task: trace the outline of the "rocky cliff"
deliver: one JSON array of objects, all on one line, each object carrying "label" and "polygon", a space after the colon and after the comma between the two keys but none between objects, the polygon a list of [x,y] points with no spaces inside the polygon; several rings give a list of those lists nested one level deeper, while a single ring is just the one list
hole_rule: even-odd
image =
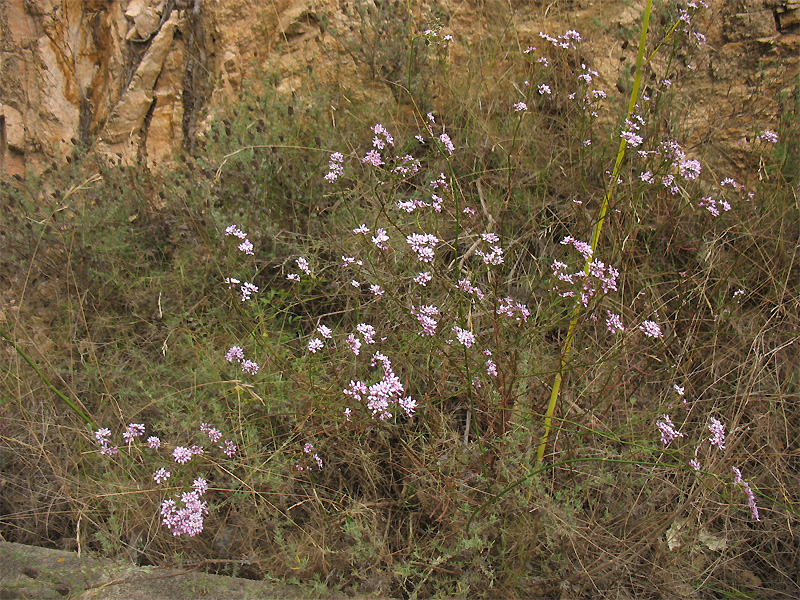
[{"label": "rocky cliff", "polygon": [[[305,77],[347,79],[353,89],[368,89],[391,102],[391,92],[374,83],[368,67],[341,47],[342,35],[358,33],[358,5],[382,5],[381,0],[45,0],[4,0],[0,5],[0,169],[9,175],[44,170],[56,161],[66,161],[78,148],[93,148],[125,163],[140,159],[153,166],[174,157],[176,148],[190,147],[214,108],[236,99],[251,72],[267,69],[277,89],[291,93]],[[800,2],[796,0],[710,0],[706,16],[707,42],[695,67],[702,71],[692,118],[699,128],[732,146],[752,129],[752,117],[775,119],[777,112],[776,91],[796,84],[800,54]],[[537,36],[540,30],[562,31],[566,25],[581,28],[592,58],[610,90],[619,78],[620,65],[634,49],[620,46],[618,38],[606,32],[637,27],[644,1],[578,0],[567,2],[511,2],[514,26],[520,38]],[[429,0],[411,3],[420,21],[434,12],[455,37],[453,54],[490,28],[491,14],[483,0]]]}]

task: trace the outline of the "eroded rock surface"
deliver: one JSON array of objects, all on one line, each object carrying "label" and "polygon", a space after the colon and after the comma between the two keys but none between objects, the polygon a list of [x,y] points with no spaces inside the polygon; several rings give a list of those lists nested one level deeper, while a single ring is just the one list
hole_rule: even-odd
[{"label": "eroded rock surface", "polygon": [[[358,31],[352,3],[329,0],[124,0],[4,0],[0,5],[0,169],[9,174],[45,169],[55,161],[65,161],[79,147],[93,147],[125,163],[138,159],[154,165],[172,158],[180,146],[190,146],[214,109],[237,99],[249,74],[262,67],[273,73],[276,89],[289,93],[299,88],[305,78],[346,81],[354,93],[391,103],[391,90],[370,80],[368,70],[347,54],[321,23],[331,24],[341,32]],[[800,55],[800,2],[793,0],[711,0],[703,20],[708,39],[695,66],[699,71],[697,99],[687,118],[707,133],[712,122],[724,144],[734,148],[755,117],[774,118],[776,91],[793,83]],[[635,47],[620,48],[617,35],[607,35],[620,27],[637,29],[643,1],[585,0],[571,2],[569,11],[546,11],[543,3],[524,3],[514,20],[521,35],[570,25],[581,27],[604,83],[612,88],[620,76],[620,64]],[[428,0],[414,10],[436,10],[448,16],[455,40],[454,56],[490,26],[478,0]]]}]

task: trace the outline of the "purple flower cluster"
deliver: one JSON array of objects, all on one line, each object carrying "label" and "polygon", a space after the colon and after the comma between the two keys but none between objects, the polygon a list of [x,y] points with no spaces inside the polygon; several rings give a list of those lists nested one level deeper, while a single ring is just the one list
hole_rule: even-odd
[{"label": "purple flower cluster", "polygon": [[619,332],[624,332],[625,328],[622,323],[620,315],[610,312],[612,311],[607,310],[607,315],[606,324],[609,332],[613,334]]},{"label": "purple flower cluster", "polygon": [[518,302],[509,297],[506,297],[499,300],[499,305],[495,312],[496,314],[512,318],[519,322],[527,322],[528,318],[531,314],[529,309],[525,304]]},{"label": "purple flower cluster", "polygon": [[247,237],[247,234],[242,231],[238,226],[232,224],[226,228],[225,233],[226,236],[233,236],[242,240],[238,247],[238,249],[246,254],[253,255],[253,245]]},{"label": "purple flower cluster", "polygon": [[450,156],[454,153],[455,149],[454,145],[450,137],[446,133],[442,133],[439,137],[439,140],[444,147],[447,151]]},{"label": "purple flower cluster", "polygon": [[649,320],[644,320],[641,324],[639,328],[646,336],[653,338],[659,338],[663,337],[663,333],[659,325],[653,321]]},{"label": "purple flower cluster", "polygon": [[676,430],[669,416],[667,415],[662,415],[661,419],[656,422],[657,427],[661,433],[661,440],[664,445],[668,445],[675,439],[686,436],[685,434]]},{"label": "purple flower cluster", "polygon": [[343,173],[343,154],[336,152],[331,155],[329,163],[329,173],[323,178],[327,181],[331,183],[335,182]]},{"label": "purple flower cluster", "polygon": [[422,262],[429,263],[433,261],[435,253],[435,246],[439,243],[439,239],[435,235],[429,234],[410,234],[406,239],[412,250],[417,254],[417,258]]},{"label": "purple flower cluster", "polygon": [[375,353],[370,366],[382,365],[383,377],[377,382],[369,386],[362,381],[351,381],[349,387],[343,390],[344,394],[360,402],[366,400],[367,408],[371,411],[373,418],[377,416],[381,421],[391,418],[392,414],[389,410],[392,404],[396,404],[402,408],[408,417],[413,416],[416,408],[416,401],[405,395],[404,387],[394,372],[390,360],[386,356],[380,353]]},{"label": "purple flower cluster", "polygon": [[438,307],[430,305],[411,306],[411,313],[419,322],[422,326],[423,329],[420,333],[420,335],[427,336],[431,336],[435,335],[438,323],[439,311]]},{"label": "purple flower cluster", "polygon": [[582,40],[580,33],[574,30],[569,30],[562,36],[553,37],[547,34],[540,32],[539,35],[542,39],[546,40],[554,46],[558,48],[567,49],[571,48],[576,49],[576,43],[580,43]]},{"label": "purple flower cluster", "polygon": [[470,279],[463,279],[458,281],[458,288],[469,294],[475,295],[479,300],[483,300],[485,296],[482,290],[471,283]]},{"label": "purple flower cluster", "polygon": [[[568,266],[560,261],[554,261],[551,267],[554,275],[560,283],[553,288],[563,298],[578,297],[584,307],[588,306],[589,302],[596,294],[598,289],[602,289],[603,293],[607,294],[611,291],[617,291],[617,279],[620,273],[617,269],[598,260],[585,263],[585,269],[567,273]],[[570,243],[579,251],[586,261],[590,261],[593,251],[589,244],[576,240],[568,236],[561,244]],[[567,284],[569,288],[565,288],[562,284]]]},{"label": "purple flower cluster", "polygon": [[722,200],[718,201],[711,197],[704,196],[697,204],[698,208],[704,208],[715,217],[721,216],[720,207],[725,212],[730,211],[732,207],[726,200]]},{"label": "purple flower cluster", "polygon": [[134,439],[143,435],[145,431],[145,427],[144,424],[138,423],[130,423],[122,435],[126,443],[131,444],[134,440]]},{"label": "purple flower cluster", "polygon": [[463,329],[457,326],[454,326],[453,329],[456,335],[457,341],[467,348],[470,348],[475,342],[475,337],[474,333],[468,330]]},{"label": "purple flower cluster", "polygon": [[[312,453],[314,449],[314,445],[310,443],[306,443],[303,447],[303,452],[307,454],[311,454],[311,456],[314,460],[317,466],[318,470],[322,471],[323,465],[323,461],[317,452]],[[308,466],[304,467],[298,464],[295,468],[299,471],[307,470],[311,470],[311,467]]]},{"label": "purple flower cluster", "polygon": [[748,505],[751,510],[751,516],[753,520],[760,521],[760,515],[756,504],[755,495],[748,482],[743,479],[740,469],[734,466],[732,467],[734,474],[734,484],[739,485],[744,491],[748,501]]},{"label": "purple flower cluster", "polygon": [[204,516],[208,514],[208,504],[201,499],[206,487],[198,484],[199,479],[195,484],[195,489],[190,492],[185,492],[180,495],[178,503],[172,499],[163,501],[161,507],[162,524],[168,527],[173,536],[187,535],[192,538],[202,532],[204,525]]},{"label": "purple flower cluster", "polygon": [[771,130],[767,130],[761,133],[757,136],[763,141],[770,143],[778,143],[779,137],[777,133]]},{"label": "purple flower cluster", "polygon": [[258,372],[259,368],[259,364],[249,359],[245,359],[244,353],[241,347],[237,346],[233,346],[225,353],[225,358],[227,361],[232,363],[236,361],[241,364],[242,372],[249,374],[254,374]]},{"label": "purple flower cluster", "polygon": [[100,428],[95,433],[95,438],[100,448],[100,453],[109,456],[113,456],[118,453],[118,447],[110,444],[111,431],[107,428]]},{"label": "purple flower cluster", "polygon": [[708,428],[712,435],[709,439],[710,443],[723,451],[725,448],[725,431],[724,424],[717,419],[712,417]]}]

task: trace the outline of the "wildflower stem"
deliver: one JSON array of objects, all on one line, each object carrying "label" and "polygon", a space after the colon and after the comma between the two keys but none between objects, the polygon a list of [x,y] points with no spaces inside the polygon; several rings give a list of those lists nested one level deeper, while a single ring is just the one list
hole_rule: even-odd
[{"label": "wildflower stem", "polygon": [[29,356],[10,339],[2,329],[0,329],[0,336],[4,338],[26,362],[30,365],[45,384],[70,407],[72,411],[84,421],[95,429],[97,428],[96,424],[70,399],[55,387],[55,386],[41,371]]},{"label": "wildflower stem", "polygon": [[[536,455],[536,464],[540,465],[545,454],[553,417],[558,401],[564,373],[570,357],[573,339],[582,308],[578,301],[575,307],[561,354],[559,369],[554,381],[544,419],[544,431]],[[600,235],[608,209],[611,197],[615,190],[621,165],[625,155],[627,141],[621,137],[618,152],[608,188],[602,202],[598,219],[594,227],[591,241],[592,255],[586,258],[584,272],[588,275],[590,262],[597,253]],[[630,119],[637,104],[644,60],[646,39],[653,2],[648,0],[644,11],[643,20],[637,57],[637,63],[633,88],[630,96],[626,119]]]}]

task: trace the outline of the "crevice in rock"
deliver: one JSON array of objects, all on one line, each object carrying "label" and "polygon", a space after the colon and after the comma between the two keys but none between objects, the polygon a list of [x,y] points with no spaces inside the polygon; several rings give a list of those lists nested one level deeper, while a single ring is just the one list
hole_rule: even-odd
[{"label": "crevice in rock", "polygon": [[78,130],[78,138],[79,146],[84,149],[90,148],[93,142],[92,126],[94,115],[90,98],[92,94],[91,89],[86,90],[81,90],[80,106]]},{"label": "crevice in rock", "polygon": [[198,14],[194,12],[188,21],[185,49],[186,49],[185,68],[182,93],[183,110],[182,127],[182,143],[184,150],[190,153],[194,150],[196,139],[196,126],[200,112],[206,99],[207,77],[207,54],[205,42],[204,28]]},{"label": "crevice in rock", "polygon": [[139,135],[137,153],[137,161],[141,164],[147,164],[147,142],[149,130],[158,99],[154,98],[149,107],[144,119]]},{"label": "crevice in rock", "polygon": [[127,61],[125,79],[121,89],[121,93],[128,89],[140,65],[142,60],[153,41],[169,18],[174,8],[174,0],[167,0],[158,25],[154,31],[147,38],[128,40],[128,44],[129,52],[127,57]]},{"label": "crevice in rock", "polygon": [[0,173],[5,172],[5,157],[7,150],[7,145],[6,122],[4,115],[0,115]]}]

